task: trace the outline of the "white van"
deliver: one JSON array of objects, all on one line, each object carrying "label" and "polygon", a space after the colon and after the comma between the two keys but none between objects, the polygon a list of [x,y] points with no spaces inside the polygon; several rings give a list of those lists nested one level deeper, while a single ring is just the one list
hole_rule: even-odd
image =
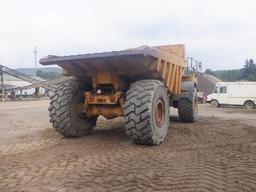
[{"label": "white van", "polygon": [[213,106],[217,107],[222,104],[229,105],[243,105],[247,108],[253,108],[256,104],[256,82],[218,82],[215,88],[213,93],[207,96],[207,102],[211,103]]}]

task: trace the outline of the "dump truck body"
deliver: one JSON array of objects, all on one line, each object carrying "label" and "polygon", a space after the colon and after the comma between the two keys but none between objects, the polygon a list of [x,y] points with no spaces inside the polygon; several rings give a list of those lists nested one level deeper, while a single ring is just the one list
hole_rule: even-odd
[{"label": "dump truck body", "polygon": [[179,94],[181,89],[181,80],[184,67],[185,69],[184,45],[171,45],[167,46],[162,46],[154,47],[144,46],[133,49],[129,49],[121,51],[117,51],[100,53],[77,55],[58,57],[60,56],[49,56],[39,60],[42,65],[56,64],[63,68],[68,74],[88,81],[89,82],[99,74],[103,74],[110,73],[111,77],[116,75],[133,82],[134,81],[146,79],[156,79],[163,80],[169,91],[173,94]]},{"label": "dump truck body", "polygon": [[[169,110],[169,106],[173,106],[179,108],[179,104],[181,105],[180,116],[184,121],[194,121],[196,100],[195,99],[196,90],[197,85],[196,80],[193,76],[184,76],[183,74],[185,67],[185,52],[184,45],[169,45],[167,46],[159,46],[155,47],[143,46],[137,48],[118,51],[100,53],[65,56],[48,56],[40,60],[41,64],[46,65],[57,64],[65,70],[67,75],[76,77],[84,86],[80,103],[78,108],[85,119],[91,119],[101,115],[107,118],[112,118],[124,115],[127,122],[127,134],[131,136],[136,143],[146,143],[157,144],[163,140],[166,131],[161,131],[155,128],[158,126],[164,130],[168,129],[167,115]],[[143,113],[149,111],[144,114],[152,113],[147,118],[153,121],[148,126],[148,134],[153,135],[150,141],[146,141],[145,137],[141,140],[142,135],[137,130],[136,125],[132,125],[131,118],[138,123],[144,119]],[[187,105],[186,102],[192,103],[190,111],[185,109]],[[147,101],[148,105],[144,105]],[[152,104],[150,108],[147,107]],[[56,94],[59,94],[57,90]],[[152,128],[151,124],[154,124]]]}]

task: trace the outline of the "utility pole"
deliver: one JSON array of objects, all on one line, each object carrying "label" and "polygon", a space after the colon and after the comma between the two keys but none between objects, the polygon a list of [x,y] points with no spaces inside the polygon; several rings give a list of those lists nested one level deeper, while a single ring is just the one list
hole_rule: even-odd
[{"label": "utility pole", "polygon": [[37,56],[38,50],[37,52],[37,48],[36,46],[34,50],[33,50],[35,62],[35,70],[34,75],[36,78],[37,74]]},{"label": "utility pole", "polygon": [[[37,77],[37,56],[38,50],[37,52],[37,47],[35,47],[35,49],[33,51],[35,59],[35,69],[34,76]],[[38,96],[39,92],[39,87],[36,87],[35,90],[35,95]]]}]

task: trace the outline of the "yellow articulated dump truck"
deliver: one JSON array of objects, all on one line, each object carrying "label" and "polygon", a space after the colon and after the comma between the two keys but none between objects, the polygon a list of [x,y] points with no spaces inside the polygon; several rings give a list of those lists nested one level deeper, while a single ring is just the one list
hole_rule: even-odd
[{"label": "yellow articulated dump truck", "polygon": [[108,119],[114,118],[120,116],[124,116],[126,136],[138,144],[158,145],[165,140],[169,125],[170,106],[177,108],[180,120],[184,122],[194,122],[197,114],[198,105],[197,96],[197,79],[193,76],[188,76],[184,75],[184,70],[186,66],[184,45],[153,46],[145,46],[119,51],[66,56],[48,56],[40,60],[41,64],[46,65],[57,64],[65,70],[66,75],[73,76],[66,82],[60,84],[51,97],[49,109],[50,121],[55,129],[60,133],[68,137],[80,137],[89,134],[92,130],[96,123],[98,115],[101,115]]}]

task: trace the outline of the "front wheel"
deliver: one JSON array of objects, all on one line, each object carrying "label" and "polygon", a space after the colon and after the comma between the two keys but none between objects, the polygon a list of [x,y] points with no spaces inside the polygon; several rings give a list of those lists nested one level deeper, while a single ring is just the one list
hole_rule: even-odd
[{"label": "front wheel", "polygon": [[169,98],[165,87],[161,81],[155,80],[141,80],[143,81],[138,81],[132,84],[130,89],[128,90],[124,107],[125,127],[127,136],[136,143],[141,144],[153,145],[157,145],[164,141],[165,137],[166,137],[169,125]]},{"label": "front wheel", "polygon": [[214,99],[215,100],[211,100],[210,102],[210,105],[213,107],[218,107],[219,106],[219,102],[218,101]]},{"label": "front wheel", "polygon": [[84,99],[83,95],[84,91],[82,84],[77,80],[71,79],[64,83],[58,86],[58,87],[54,92],[54,94],[50,96],[50,102],[49,111],[50,121],[57,132],[58,132],[67,137],[80,137],[88,134],[92,132],[93,127],[96,123],[97,117],[91,118],[86,118],[83,112],[83,107]]}]

